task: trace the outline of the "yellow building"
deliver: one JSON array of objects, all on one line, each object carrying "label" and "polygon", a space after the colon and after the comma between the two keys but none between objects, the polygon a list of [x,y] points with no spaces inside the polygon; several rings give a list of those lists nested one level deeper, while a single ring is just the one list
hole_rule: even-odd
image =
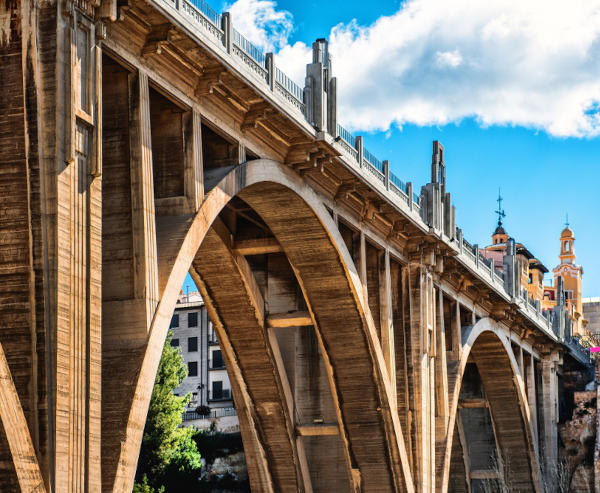
[{"label": "yellow building", "polygon": [[576,258],[574,246],[575,238],[573,232],[568,225],[563,230],[560,237],[560,255],[559,253],[560,264],[553,269],[554,278],[554,282],[552,286],[544,286],[544,291],[542,309],[551,309],[559,302],[557,290],[560,276],[563,284],[566,308],[572,325],[572,335],[577,335],[582,336],[587,334],[586,326],[588,322],[584,319],[583,312],[582,283],[583,268],[575,263]]}]

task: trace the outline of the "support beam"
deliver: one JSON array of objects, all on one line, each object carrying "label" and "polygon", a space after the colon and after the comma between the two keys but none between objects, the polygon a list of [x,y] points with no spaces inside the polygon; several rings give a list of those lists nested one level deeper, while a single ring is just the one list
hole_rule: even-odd
[{"label": "support beam", "polygon": [[339,435],[339,426],[336,424],[315,424],[313,425],[300,425],[296,426],[296,433],[300,436],[324,436]]},{"label": "support beam", "polygon": [[305,311],[295,311],[295,312],[272,314],[268,314],[266,321],[269,328],[283,328],[294,327],[309,326],[313,325],[313,322],[309,312]]},{"label": "support beam", "polygon": [[488,407],[487,399],[482,398],[474,398],[470,399],[460,399],[458,403],[458,408],[484,408]]},{"label": "support beam", "polygon": [[470,472],[470,476],[471,480],[476,479],[482,480],[497,479],[499,478],[499,474],[498,471],[490,470],[473,470]]},{"label": "support beam", "polygon": [[237,254],[246,256],[253,255],[259,255],[282,252],[281,246],[274,237],[269,237],[267,238],[261,238],[242,240],[236,241],[233,246],[233,249]]}]

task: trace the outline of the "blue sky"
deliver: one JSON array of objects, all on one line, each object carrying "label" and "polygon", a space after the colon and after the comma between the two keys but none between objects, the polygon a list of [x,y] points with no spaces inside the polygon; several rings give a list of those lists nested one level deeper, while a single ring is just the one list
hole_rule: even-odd
[{"label": "blue sky", "polygon": [[319,2],[240,0],[232,4],[213,2],[214,7],[231,10],[235,27],[266,51],[276,51],[276,62],[300,84],[311,44],[318,36],[330,38],[334,75],[338,76],[340,121],[355,133],[365,135],[365,144],[380,160],[389,159],[392,171],[418,189],[429,180],[432,140],[439,140],[445,145],[448,189],[457,208],[457,222],[470,242],[487,246],[496,223],[496,198],[501,187],[506,215],[504,223],[508,233],[527,246],[550,270],[558,263],[559,237],[567,215],[575,233],[577,260],[584,268],[584,296],[600,296],[600,257],[598,253],[600,196],[597,191],[600,180],[600,118],[598,112],[600,91],[600,6],[597,0],[574,2],[572,7],[560,2],[489,1],[475,8],[466,0],[424,0],[361,2],[355,0]]}]

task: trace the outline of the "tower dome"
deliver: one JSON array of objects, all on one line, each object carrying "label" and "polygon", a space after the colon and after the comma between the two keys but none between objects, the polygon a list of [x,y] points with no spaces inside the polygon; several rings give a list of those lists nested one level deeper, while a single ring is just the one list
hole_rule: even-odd
[{"label": "tower dome", "polygon": [[574,238],[573,232],[570,228],[569,226],[566,226],[561,233],[561,239],[564,238]]}]

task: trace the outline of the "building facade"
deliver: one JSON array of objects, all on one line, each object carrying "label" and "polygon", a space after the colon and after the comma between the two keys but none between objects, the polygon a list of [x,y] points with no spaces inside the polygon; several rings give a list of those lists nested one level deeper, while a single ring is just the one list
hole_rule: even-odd
[{"label": "building facade", "polygon": [[172,346],[179,347],[185,363],[188,369],[188,375],[175,390],[176,395],[181,396],[191,394],[191,398],[185,418],[194,419],[196,410],[202,406],[210,408],[211,414],[217,417],[235,414],[230,382],[216,335],[205,306],[200,295],[195,292],[180,295],[170,323],[170,329],[173,334],[171,342]]}]

